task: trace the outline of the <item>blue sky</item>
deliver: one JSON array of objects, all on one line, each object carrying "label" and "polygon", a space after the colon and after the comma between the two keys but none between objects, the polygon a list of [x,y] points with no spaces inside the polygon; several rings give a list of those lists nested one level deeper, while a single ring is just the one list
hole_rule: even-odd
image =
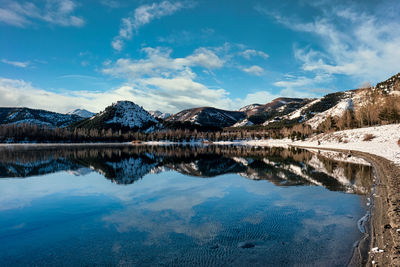
[{"label": "blue sky", "polygon": [[376,83],[400,72],[400,5],[398,1],[291,1],[139,1],[74,1],[70,0],[18,1],[0,0],[0,106],[25,106],[63,112],[83,107],[96,113],[117,100],[131,100],[149,110],[157,109],[166,112],[173,112],[197,106],[212,106],[225,109],[236,109],[251,103],[265,103],[279,96],[298,97],[318,97],[333,91],[353,89],[366,82]]}]

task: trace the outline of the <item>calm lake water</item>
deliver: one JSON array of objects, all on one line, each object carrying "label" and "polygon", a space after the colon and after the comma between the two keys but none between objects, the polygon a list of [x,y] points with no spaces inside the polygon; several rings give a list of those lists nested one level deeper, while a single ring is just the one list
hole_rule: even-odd
[{"label": "calm lake water", "polygon": [[232,147],[175,147],[171,146],[157,147],[122,146],[118,147],[24,147],[0,149],[0,266],[90,266],[94,265],[121,266],[258,266],[345,266],[350,259],[354,243],[363,236],[356,222],[366,214],[366,200],[373,178],[372,167],[362,160],[346,155],[296,149]]}]

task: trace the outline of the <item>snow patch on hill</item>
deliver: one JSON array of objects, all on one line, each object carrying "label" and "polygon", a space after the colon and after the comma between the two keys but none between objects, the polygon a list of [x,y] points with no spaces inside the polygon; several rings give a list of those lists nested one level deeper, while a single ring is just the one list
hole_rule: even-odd
[{"label": "snow patch on hill", "polygon": [[111,108],[115,109],[114,117],[105,123],[111,124],[113,123],[132,128],[142,128],[146,126],[150,123],[158,123],[158,121],[149,113],[141,107],[129,101],[119,101],[113,104]]},{"label": "snow patch on hill", "polygon": [[333,117],[338,117],[342,116],[345,111],[353,108],[353,102],[352,98],[349,96],[340,101],[333,107],[323,112],[317,114],[309,120],[307,122],[313,129],[317,129],[318,126],[324,121],[325,121],[328,116]]},{"label": "snow patch on hill", "polygon": [[321,98],[312,101],[306,105],[295,111],[283,117],[284,118],[286,118],[290,120],[297,118],[301,116],[303,111],[315,104],[321,101]]},{"label": "snow patch on hill", "polygon": [[233,127],[238,127],[251,126],[255,124],[253,123],[247,119],[245,119],[243,120],[238,122],[233,125]]}]

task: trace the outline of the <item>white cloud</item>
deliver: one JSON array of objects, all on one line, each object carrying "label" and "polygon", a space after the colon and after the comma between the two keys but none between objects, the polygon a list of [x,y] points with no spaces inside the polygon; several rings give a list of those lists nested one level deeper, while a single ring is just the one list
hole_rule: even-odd
[{"label": "white cloud", "polygon": [[275,86],[287,88],[294,88],[307,86],[311,85],[316,81],[313,79],[308,77],[302,76],[298,77],[296,77],[292,79],[288,80],[280,81],[274,83]]},{"label": "white cloud", "polygon": [[254,65],[250,67],[245,68],[247,67],[242,68],[243,71],[250,74],[258,76],[260,76],[264,73],[264,69],[262,67],[255,65]]},{"label": "white cloud", "polygon": [[399,47],[400,39],[400,21],[395,19],[386,20],[386,16],[362,12],[360,7],[353,4],[344,7],[339,6],[332,9],[322,5],[317,8],[322,9],[324,15],[310,22],[305,22],[286,15],[285,16],[272,13],[261,8],[258,8],[259,11],[273,17],[277,22],[294,31],[306,33],[315,37],[321,48],[319,49],[307,47],[299,48],[295,46],[295,56],[302,64],[302,70],[317,74],[320,73],[331,75],[341,74],[357,79],[359,82],[367,80],[375,82],[383,80],[398,72],[400,68],[400,51]]},{"label": "white cloud", "polygon": [[0,22],[19,27],[23,27],[34,22],[35,20],[42,21],[62,26],[73,26],[78,27],[83,26],[85,22],[83,18],[78,16],[73,15],[73,13],[76,8],[77,4],[70,0],[55,0],[53,1],[46,1],[45,6],[38,6],[34,3],[28,2],[20,3],[12,1],[0,8]]},{"label": "white cloud", "polygon": [[198,48],[189,56],[181,58],[172,58],[171,56],[172,50],[165,48],[152,48],[148,47],[141,50],[146,54],[147,58],[135,60],[124,58],[118,59],[114,64],[108,63],[103,70],[103,73],[118,77],[122,77],[130,79],[134,79],[140,77],[155,77],[159,76],[166,77],[177,76],[196,77],[195,73],[192,72],[191,67],[203,67],[208,69],[221,68],[225,62],[209,48]]},{"label": "white cloud", "polygon": [[246,49],[245,51],[239,52],[239,56],[240,55],[245,58],[249,60],[253,57],[258,56],[265,59],[269,58],[269,55],[262,51],[258,51],[254,49]]},{"label": "white cloud", "polygon": [[313,97],[318,97],[319,93],[323,92],[325,93],[330,90],[323,88],[323,85],[332,81],[331,76],[326,74],[318,74],[313,77],[301,76],[285,75],[286,80],[279,81],[274,83],[275,86],[284,88],[280,92],[281,96],[306,98]]},{"label": "white cloud", "polygon": [[271,92],[265,91],[258,91],[256,92],[247,94],[245,98],[243,99],[238,98],[234,101],[241,107],[243,107],[247,105],[256,103],[260,104],[264,104],[276,98],[280,97],[280,95],[269,93]]},{"label": "white cloud", "polygon": [[186,65],[193,66],[201,66],[209,69],[218,68],[222,67],[224,62],[212,51],[210,49],[204,48],[199,48],[195,50],[193,54],[185,58],[186,62],[187,62]]},{"label": "white cloud", "polygon": [[188,8],[193,6],[193,4],[186,2],[178,2],[172,3],[168,1],[163,1],[159,3],[154,3],[150,5],[145,4],[135,9],[132,16],[125,18],[121,19],[121,24],[118,36],[114,37],[114,39],[111,44],[114,49],[118,51],[122,50],[124,43],[124,41],[132,39],[133,35],[143,26],[149,23],[153,20],[161,18],[165,16],[171,15],[180,10],[184,8]]},{"label": "white cloud", "polygon": [[117,8],[121,7],[121,3],[116,0],[101,0],[101,4],[110,8]]},{"label": "white cloud", "polygon": [[24,68],[28,67],[30,63],[29,61],[24,62],[16,61],[11,61],[6,59],[2,59],[1,62],[17,67]]},{"label": "white cloud", "polygon": [[25,16],[20,15],[13,11],[8,9],[2,8],[0,8],[0,22],[6,23],[10,25],[21,27],[22,27],[30,22],[24,17]]}]

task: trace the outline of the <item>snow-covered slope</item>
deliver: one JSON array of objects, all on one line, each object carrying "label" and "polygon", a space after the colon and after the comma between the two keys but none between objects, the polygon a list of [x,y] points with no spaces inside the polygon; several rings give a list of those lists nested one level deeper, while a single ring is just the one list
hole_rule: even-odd
[{"label": "snow-covered slope", "polygon": [[314,129],[315,129],[324,121],[325,121],[328,116],[333,117],[338,117],[342,116],[345,111],[351,109],[353,109],[353,102],[352,98],[351,93],[347,92],[344,98],[339,101],[336,105],[329,109],[323,112],[318,113],[313,117],[309,120],[306,123],[312,127]]},{"label": "snow-covered slope", "polygon": [[[248,105],[238,110],[245,112],[248,117],[254,116],[255,115],[268,113],[272,113],[276,111],[282,111],[285,109],[284,106],[290,107],[290,104],[296,104],[304,102],[305,99],[297,98],[291,98],[282,97],[272,100],[272,101],[262,105],[256,104],[254,104]],[[289,112],[293,111],[294,110],[290,110]],[[277,110],[280,109],[282,110]]]},{"label": "snow-covered slope", "polygon": [[233,127],[238,127],[251,126],[255,124],[253,123],[247,119],[245,119],[243,120],[238,122],[233,125]]},{"label": "snow-covered slope", "polygon": [[164,113],[160,111],[156,110],[157,111],[149,111],[149,112],[153,117],[165,120],[166,119],[172,115],[169,113]]},{"label": "snow-covered slope", "polygon": [[245,118],[245,113],[237,111],[228,111],[214,108],[210,107],[202,107],[200,108],[188,109],[173,115],[166,120],[171,121],[190,122],[198,125],[205,126],[222,127],[226,127],[231,126],[240,120]]},{"label": "snow-covered slope", "polygon": [[128,101],[119,101],[107,107],[104,111],[99,113],[94,116],[83,121],[74,127],[81,128],[87,128],[108,129],[108,128],[115,129],[120,129],[125,130],[129,129],[134,130],[144,130],[148,129],[153,126],[158,124],[158,121],[149,113],[141,107],[132,102]]},{"label": "snow-covered slope", "polygon": [[75,110],[68,112],[67,115],[75,115],[79,116],[83,118],[87,118],[91,117],[95,115],[96,114],[85,109],[75,109]]},{"label": "snow-covered slope", "polygon": [[239,127],[255,125],[268,125],[269,123],[281,121],[284,117],[291,113],[295,112],[302,108],[313,100],[313,99],[304,98],[306,99],[298,98],[288,98],[280,97],[282,98],[277,98],[268,103],[263,105],[255,104],[246,106],[240,109],[247,113],[247,119],[234,125],[234,127]]},{"label": "snow-covered slope", "polygon": [[[329,116],[341,116],[345,110],[352,107],[352,102],[348,100],[353,96],[353,91],[349,91],[347,92],[340,92],[329,94],[321,98],[317,99],[304,99],[304,101],[300,103],[291,104],[287,104],[279,108],[278,109],[280,116],[271,117],[263,123],[264,126],[269,125],[273,123],[286,121],[286,124],[291,123],[299,123],[304,122],[310,125],[315,129]],[[287,108],[290,105],[291,110]]]},{"label": "snow-covered slope", "polygon": [[40,126],[52,127],[66,127],[77,121],[82,120],[82,118],[76,115],[61,114],[44,110],[40,110],[27,108],[0,108],[0,124],[32,124]]},{"label": "snow-covered slope", "polygon": [[157,123],[157,120],[141,107],[140,107],[132,102],[128,101],[119,101],[111,106],[114,110],[114,115],[112,119],[105,122],[111,124],[119,124],[123,126],[126,126],[130,128],[142,128],[150,122]]},{"label": "snow-covered slope", "polygon": [[320,98],[312,101],[306,105],[297,110],[292,112],[285,116],[283,116],[284,119],[288,119],[291,120],[296,118],[300,118],[302,116],[302,112],[308,108],[321,101],[321,99]]}]

